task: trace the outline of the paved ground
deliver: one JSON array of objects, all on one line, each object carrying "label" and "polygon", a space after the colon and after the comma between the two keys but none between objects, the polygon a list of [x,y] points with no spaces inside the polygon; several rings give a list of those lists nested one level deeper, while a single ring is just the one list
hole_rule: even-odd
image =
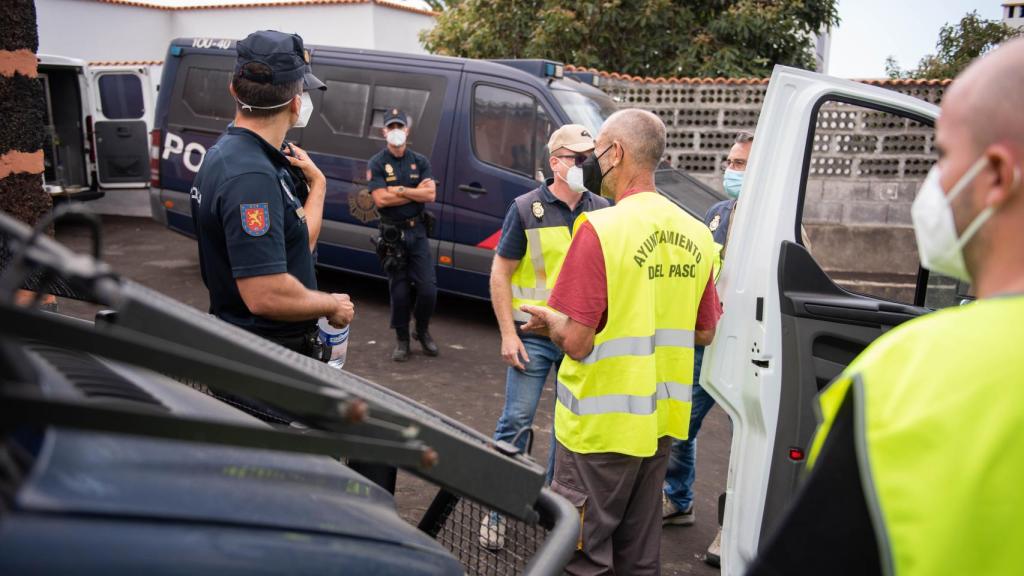
[{"label": "paved ground", "polygon": [[[350,293],[357,305],[346,369],[382,384],[452,416],[485,433],[491,434],[503,403],[505,368],[499,358],[499,337],[489,303],[442,295],[431,331],[442,348],[441,358],[426,358],[417,349],[409,362],[400,365],[390,361],[394,335],[388,328],[388,289],[383,281],[323,270],[318,274],[323,290]],[[199,273],[195,243],[144,218],[104,216],[104,258],[121,274],[205,311],[209,301]],[[706,420],[700,438],[696,504],[697,524],[692,527],[674,527],[663,530],[663,574],[711,575],[718,573],[699,559],[715,534],[718,496],[724,488],[728,462],[729,422],[723,412],[716,406]],[[407,475],[399,478],[398,505],[404,517],[416,518],[425,510],[433,493],[425,484]],[[550,445],[553,401],[550,380],[537,418],[538,434],[533,453],[544,462]],[[77,250],[88,249],[87,229],[66,224],[57,229],[57,238]],[[97,307],[80,302],[62,301],[63,312],[90,319]]]}]

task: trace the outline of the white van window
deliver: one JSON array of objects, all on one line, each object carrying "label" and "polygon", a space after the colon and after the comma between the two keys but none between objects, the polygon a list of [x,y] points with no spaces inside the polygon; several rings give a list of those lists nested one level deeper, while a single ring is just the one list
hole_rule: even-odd
[{"label": "white van window", "polygon": [[476,156],[482,161],[515,171],[532,178],[538,165],[537,153],[543,154],[543,149],[536,151],[537,143],[544,141],[535,136],[538,125],[538,110],[542,111],[534,98],[523,93],[482,84],[475,87],[473,110],[473,148]]},{"label": "white van window", "polygon": [[102,112],[106,118],[112,120],[141,118],[144,114],[144,105],[142,85],[140,78],[132,74],[104,74],[99,77],[98,84]]},{"label": "white van window", "polygon": [[[935,128],[908,117],[840,101],[828,101],[821,105],[814,126],[802,212],[802,224],[809,238],[812,256],[833,281],[850,291],[900,303],[913,304],[917,296],[918,252],[910,215],[911,206],[917,191],[937,157],[933,144]],[[955,303],[955,281],[931,274],[923,300],[929,307],[945,307]]]},{"label": "white van window", "polygon": [[321,115],[333,133],[362,137],[367,124],[366,120],[369,104],[370,86],[366,84],[331,80],[326,80],[326,85],[329,98],[324,98]]},{"label": "white van window", "polygon": [[183,102],[194,115],[208,118],[231,121],[235,116],[236,106],[228,90],[231,79],[231,70],[189,67],[182,96]]}]

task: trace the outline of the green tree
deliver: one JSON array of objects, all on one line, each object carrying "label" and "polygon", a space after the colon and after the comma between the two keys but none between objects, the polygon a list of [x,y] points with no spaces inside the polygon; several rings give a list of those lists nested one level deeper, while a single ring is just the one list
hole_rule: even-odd
[{"label": "green tree", "polygon": [[928,54],[921,59],[915,69],[902,70],[893,56],[889,56],[886,61],[886,73],[891,78],[938,79],[954,77],[975,59],[985,54],[1004,41],[1019,35],[1021,31],[1012,28],[999,21],[982,19],[975,10],[964,16],[957,25],[946,24],[940,30],[935,54]]},{"label": "green tree", "polygon": [[446,3],[448,7],[439,14],[436,26],[420,36],[426,48],[433,53],[474,58],[547,58],[581,66],[646,76],[768,76],[776,63],[811,69],[816,65],[813,42],[818,31],[838,24],[837,0],[597,0],[581,0],[571,3],[554,0],[460,0]]}]

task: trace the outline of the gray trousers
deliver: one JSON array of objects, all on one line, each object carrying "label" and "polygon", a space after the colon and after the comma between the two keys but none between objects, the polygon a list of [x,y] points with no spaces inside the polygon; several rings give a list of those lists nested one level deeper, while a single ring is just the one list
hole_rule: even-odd
[{"label": "gray trousers", "polygon": [[577,507],[581,517],[581,529],[576,551],[565,572],[574,575],[609,575],[636,576],[660,574],[662,483],[665,477],[671,438],[664,437],[659,440],[657,452],[651,457],[643,458],[614,453],[576,454],[557,442],[552,490],[565,497]]}]

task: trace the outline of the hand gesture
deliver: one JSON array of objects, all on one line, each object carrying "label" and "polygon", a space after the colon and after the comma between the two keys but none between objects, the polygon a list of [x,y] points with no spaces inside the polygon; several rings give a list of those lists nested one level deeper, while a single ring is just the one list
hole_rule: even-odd
[{"label": "hand gesture", "polygon": [[300,169],[311,184],[320,180],[324,179],[324,175],[303,149],[296,145],[291,143],[286,143],[284,153],[291,165]]},{"label": "hand gesture", "polygon": [[525,366],[530,360],[525,348],[520,338],[516,335],[513,335],[508,338],[502,338],[501,347],[501,355],[505,363],[520,371],[525,371]]}]

